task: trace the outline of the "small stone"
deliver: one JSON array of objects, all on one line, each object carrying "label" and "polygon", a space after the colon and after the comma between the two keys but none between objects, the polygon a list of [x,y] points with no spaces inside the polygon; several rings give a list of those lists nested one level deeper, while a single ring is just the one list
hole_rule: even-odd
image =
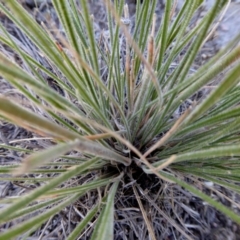
[{"label": "small stone", "polygon": [[214,186],[213,182],[205,182],[204,184],[208,187],[213,187]]}]

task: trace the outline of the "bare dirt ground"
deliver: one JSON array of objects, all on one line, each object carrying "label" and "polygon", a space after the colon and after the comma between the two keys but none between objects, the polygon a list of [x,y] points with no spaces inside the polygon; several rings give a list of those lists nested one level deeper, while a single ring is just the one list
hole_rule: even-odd
[{"label": "bare dirt ground", "polygon": [[[168,196],[173,195],[172,203],[169,199],[165,199],[160,203],[161,209],[164,209],[175,221],[182,221],[185,226],[186,231],[189,231],[194,239],[211,240],[236,240],[240,239],[240,227],[222,214],[184,190],[175,186],[169,185],[166,191]],[[231,3],[227,12],[210,40],[205,44],[196,61],[193,67],[196,69],[215,54],[221,48],[227,44],[234,36],[240,32],[240,1],[235,0]],[[37,140],[31,141],[25,140],[35,137],[33,133],[13,125],[6,122],[0,121],[0,144],[5,144],[10,148],[16,146],[26,149],[36,150],[48,146],[49,142]],[[38,22],[43,21],[48,25],[48,19],[51,18],[58,23],[50,0],[20,0],[24,5],[35,17]],[[74,222],[74,220],[69,218],[66,213],[68,211],[63,211],[62,213],[51,220],[45,234],[44,232],[43,236],[41,230],[37,231],[31,239],[37,239],[41,235],[46,239],[64,239],[64,235],[60,234],[62,228],[58,225],[66,226],[69,221]],[[97,31],[101,32],[107,29],[105,8],[99,1],[89,0],[91,10],[94,15],[96,22],[95,26]],[[10,165],[20,163],[22,158],[24,157],[24,153],[17,152],[13,149],[4,148],[0,146],[0,165]],[[9,181],[0,181],[0,199],[9,196],[20,194],[23,192],[22,186],[15,182]],[[23,105],[30,107],[29,103],[6,81],[0,77],[0,93],[10,96]],[[162,225],[161,229],[166,229],[158,239],[185,239],[182,235],[177,232],[163,217],[160,222]],[[227,206],[231,207],[232,203],[221,197],[216,191],[222,192],[228,196],[230,200],[236,199],[236,195],[226,189],[216,186],[211,190],[207,189],[206,192],[216,198]],[[22,35],[4,16],[1,16],[1,22],[6,26],[10,33],[16,37],[22,44],[26,44]],[[160,23],[161,17],[164,7],[164,0],[159,0],[156,11]],[[205,6],[200,13],[199,18],[203,16],[212,4],[213,0],[207,0]],[[135,5],[135,0],[128,0],[131,17],[134,17]],[[9,56],[17,61],[17,56],[8,49],[1,46],[0,51],[9,51]],[[116,233],[121,231],[121,218],[116,223]],[[143,221],[139,220],[134,223],[141,228]],[[134,230],[129,229],[129,236],[134,236]],[[126,213],[123,217],[127,219],[130,213]],[[120,234],[116,239],[123,239]],[[183,1],[179,1],[179,7],[180,7]],[[38,6],[33,2],[39,2]],[[59,232],[55,232],[57,227]],[[65,229],[64,232],[70,231]]]}]

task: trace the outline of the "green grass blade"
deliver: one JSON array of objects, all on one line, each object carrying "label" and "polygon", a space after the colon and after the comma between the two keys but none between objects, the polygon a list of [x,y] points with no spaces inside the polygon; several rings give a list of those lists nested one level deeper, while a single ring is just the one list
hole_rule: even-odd
[{"label": "green grass blade", "polygon": [[67,240],[74,240],[79,238],[80,234],[86,227],[90,223],[93,218],[97,213],[99,210],[101,206],[100,205],[104,204],[106,200],[106,197],[104,197],[101,202],[90,210],[85,217],[76,227],[68,237]]},{"label": "green grass blade", "polygon": [[[119,161],[126,165],[130,164],[131,160],[103,146],[95,142],[87,140],[87,139],[77,135],[76,133],[66,130],[58,125],[55,124],[46,119],[35,114],[15,104],[4,98],[0,98],[0,103],[1,101],[0,110],[1,114],[4,115],[7,119],[11,119],[14,123],[23,124],[23,127],[33,127],[40,131],[45,133],[51,136],[59,139],[72,140],[78,139],[79,143],[77,149],[86,153],[95,154],[106,159],[117,161]],[[25,124],[21,123],[21,119],[25,119]],[[16,115],[17,112],[17,117]]]},{"label": "green grass blade", "polygon": [[89,160],[86,162],[75,167],[75,168],[68,171],[53,179],[47,183],[47,184],[40,187],[28,194],[27,195],[20,198],[18,200],[8,207],[4,209],[0,209],[1,218],[0,220],[1,224],[6,218],[9,219],[9,216],[30,203],[34,200],[48,191],[51,190],[56,187],[63,182],[85,171],[88,167],[97,162],[97,158],[92,158],[94,159]]},{"label": "green grass blade", "polygon": [[[240,48],[238,47],[233,50],[228,55],[223,58],[221,58],[223,53],[227,53],[224,51],[229,49],[228,46],[223,51],[216,55],[216,59],[215,57],[206,64],[199,69],[197,73],[192,76],[182,84],[177,86],[177,88],[175,88],[171,91],[176,91],[178,88],[178,91],[183,90],[179,96],[175,99],[173,105],[178,104],[186,99],[192,95],[199,89],[213,79],[216,75],[239,59],[240,57]],[[239,41],[240,37],[240,35],[235,39]],[[219,57],[222,60],[218,61]]]},{"label": "green grass blade", "polygon": [[173,176],[169,174],[163,173],[165,172],[160,172],[161,176],[162,175],[171,181],[175,182],[175,183],[189,191],[195,195],[199,197],[212,206],[223,213],[237,223],[240,224],[240,216],[237,214],[232,210],[228,208],[223,205],[199,190],[185,182],[180,180],[176,177]]},{"label": "green grass blade", "polygon": [[90,16],[87,5],[87,1],[85,0],[80,0],[82,8],[83,13],[84,21],[86,25],[86,30],[88,34],[89,40],[89,49],[92,56],[93,63],[93,67],[94,71],[97,75],[100,75],[99,67],[98,62],[97,50],[96,43],[93,30],[92,20],[90,17]]},{"label": "green grass blade", "polygon": [[239,80],[240,70],[240,65],[237,65],[230,73],[217,87],[202,103],[195,108],[186,120],[184,124],[188,124],[201,116],[212,106],[218,101],[220,100],[222,96],[232,89],[232,87],[236,85]]},{"label": "green grass blade", "polygon": [[170,17],[172,2],[172,0],[168,0],[167,2],[166,0],[165,11],[164,10],[163,24],[161,34],[161,38],[159,43],[156,44],[159,44],[161,49],[158,58],[158,60],[156,68],[159,69],[160,69],[162,64],[164,55],[166,50],[167,43],[167,39],[169,26]]},{"label": "green grass blade", "polygon": [[[239,145],[223,146],[206,149],[193,152],[189,152],[181,154],[175,155],[176,159],[175,157],[174,163],[182,162],[187,161],[193,161],[196,159],[216,158],[219,157],[229,157],[236,156],[240,155],[240,143]],[[161,163],[162,163],[167,160],[165,159],[155,163],[152,165],[156,167]]]},{"label": "green grass blade", "polygon": [[9,219],[6,219],[6,221],[26,216],[28,214],[33,214],[35,211],[36,213],[40,210],[47,207],[53,205],[51,204],[59,203],[57,202],[61,201],[62,197],[61,197],[50,200],[47,200],[43,202],[36,204],[35,204],[32,206],[24,208],[17,212],[12,215],[9,216]]},{"label": "green grass blade", "polygon": [[107,177],[98,180],[94,180],[90,182],[80,186],[74,187],[70,187],[65,189],[61,189],[53,190],[52,191],[45,194],[44,196],[61,196],[75,194],[73,193],[80,192],[78,193],[94,190],[92,189],[97,189],[97,188],[105,186],[111,182],[113,178],[113,176],[111,176],[107,178]]},{"label": "green grass blade", "polygon": [[[78,36],[77,36],[75,27],[74,22],[73,16],[71,13],[71,9],[68,1],[64,1],[60,0],[59,1],[53,0],[53,3],[55,8],[58,13],[58,15],[61,20],[61,22],[63,25],[68,38],[68,40],[70,44],[79,55],[80,51],[80,45],[78,40]],[[72,8],[74,8],[73,6]]]},{"label": "green grass blade", "polygon": [[49,210],[40,215],[29,220],[17,226],[12,228],[11,230],[4,233],[0,234],[0,240],[12,239],[19,235],[28,231],[28,230],[37,226],[41,226],[41,224],[48,220],[51,216],[53,216],[63,209],[67,206],[71,204],[79,198],[80,194],[76,194],[70,197],[69,197],[63,201],[63,202]]},{"label": "green grass blade", "polygon": [[223,8],[226,3],[226,1],[224,0],[220,0],[222,1],[215,2],[215,3],[209,14],[209,15],[206,16],[207,20],[205,24],[201,30],[198,36],[192,45],[189,50],[189,54],[185,56],[183,60],[174,73],[173,77],[172,78],[172,86],[176,81],[178,82],[182,82],[185,78],[189,70],[189,69],[193,62],[206,36],[207,32],[209,29],[213,21],[219,12]]},{"label": "green grass blade", "polygon": [[216,124],[220,124],[225,121],[233,118],[237,118],[240,117],[240,107],[235,107],[235,108],[223,111],[221,113],[213,115],[211,115],[208,117],[202,119],[189,126],[188,126],[178,133],[179,135],[199,129],[203,127],[208,127],[212,126]]},{"label": "green grass blade", "polygon": [[114,221],[114,198],[118,187],[118,183],[120,182],[115,182],[110,190],[106,203],[98,219],[98,221],[94,231],[91,237],[92,240],[99,239],[99,240],[103,240],[110,239],[108,240],[114,239],[113,233]]},{"label": "green grass blade", "polygon": [[26,173],[39,166],[43,165],[48,162],[59,157],[64,154],[76,148],[79,144],[80,143],[76,140],[72,142],[70,142],[57,144],[56,146],[49,148],[43,151],[38,152],[31,155],[24,159],[23,162],[20,167],[19,167],[13,172],[17,175],[20,175]]},{"label": "green grass blade", "polygon": [[30,127],[38,129],[40,132],[44,132],[48,134],[53,137],[58,137],[61,139],[68,139],[72,140],[76,139],[80,137],[78,134],[71,132],[40,116],[31,112],[16,104],[3,97],[0,97],[0,109],[1,115],[10,120],[10,118],[13,122],[17,122],[20,123],[23,119],[26,121],[21,123],[23,127],[29,126]]}]

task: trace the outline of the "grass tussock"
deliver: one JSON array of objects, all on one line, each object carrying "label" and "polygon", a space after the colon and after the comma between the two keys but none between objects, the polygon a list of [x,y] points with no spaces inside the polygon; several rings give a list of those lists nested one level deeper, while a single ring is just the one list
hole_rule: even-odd
[{"label": "grass tussock", "polygon": [[[166,1],[165,10],[160,25],[157,24],[155,12],[157,1],[137,1],[135,17],[131,19],[128,7],[123,0],[113,1],[105,0],[108,30],[100,34],[94,29],[94,18],[89,12],[88,0],[52,0],[53,5],[61,25],[57,27],[54,22],[49,29],[44,23],[38,24],[17,1],[1,1],[0,10],[14,25],[19,33],[18,38],[0,24],[0,43],[17,56],[18,62],[11,54],[0,51],[0,71],[2,76],[28,104],[19,104],[6,94],[0,95],[0,115],[2,120],[9,122],[35,133],[35,137],[27,140],[38,142],[38,147],[29,149],[5,143],[0,146],[24,153],[25,157],[19,165],[6,165],[0,167],[1,180],[10,180],[24,188],[23,192],[11,197],[6,197],[0,201],[1,228],[0,239],[40,237],[66,239],[201,239],[207,239],[213,226],[223,213],[235,223],[240,224],[239,205],[228,194],[239,194],[239,161],[240,149],[239,132],[240,114],[239,101],[240,49],[238,45],[240,34],[204,65],[192,72],[192,66],[201,48],[211,34],[216,19],[221,18],[228,4],[225,0],[217,1],[210,11],[192,28],[188,28],[197,11],[201,6],[202,1],[187,1],[177,13],[175,1]],[[203,89],[221,77],[220,81],[206,93]],[[211,235],[229,235],[220,228]],[[60,214],[64,220],[59,220]]]}]

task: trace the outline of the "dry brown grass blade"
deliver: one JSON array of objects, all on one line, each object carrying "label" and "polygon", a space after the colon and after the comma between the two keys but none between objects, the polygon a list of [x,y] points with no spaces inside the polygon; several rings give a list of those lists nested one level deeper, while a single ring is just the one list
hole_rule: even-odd
[{"label": "dry brown grass blade", "polygon": [[190,113],[190,109],[187,109],[182,116],[178,119],[170,130],[155,144],[142,156],[146,157],[152,152],[163,145],[179,128],[184,120],[189,114]]},{"label": "dry brown grass blade", "polygon": [[138,189],[140,193],[141,193],[143,197],[147,199],[148,201],[160,214],[179,231],[182,235],[186,237],[186,239],[191,240],[193,240],[193,238],[192,238],[186,233],[185,232],[177,223],[164,212],[160,209],[154,201],[138,186]]},{"label": "dry brown grass blade", "polygon": [[168,160],[156,168],[157,171],[161,171],[163,169],[167,167],[172,163],[173,163],[176,158],[176,155],[172,155]]},{"label": "dry brown grass blade", "polygon": [[134,50],[138,57],[139,57],[149,73],[150,77],[151,77],[151,81],[153,81],[155,87],[158,94],[162,92],[161,91],[157,78],[151,65],[145,58],[142,53],[137,44],[132,37],[127,28],[122,22],[121,19],[113,6],[113,4],[108,0],[104,0],[104,2],[108,9],[110,9],[110,10],[113,15],[116,22],[121,28],[125,36],[128,43]]},{"label": "dry brown grass blade", "polygon": [[175,0],[173,4],[173,6],[171,10],[170,16],[170,20],[171,20],[176,12],[177,7],[178,3],[178,0]]},{"label": "dry brown grass blade", "polygon": [[153,17],[152,29],[151,33],[149,37],[148,44],[148,61],[151,66],[153,65],[154,58],[155,52],[155,44],[154,39],[156,24],[156,20],[157,18],[155,13]]},{"label": "dry brown grass blade", "polygon": [[140,197],[134,185],[132,187],[136,198],[139,205],[140,209],[142,213],[142,215],[146,224],[147,228],[151,238],[151,240],[157,240],[154,232],[153,227],[151,223],[148,218],[143,206],[142,201],[141,203]]}]

